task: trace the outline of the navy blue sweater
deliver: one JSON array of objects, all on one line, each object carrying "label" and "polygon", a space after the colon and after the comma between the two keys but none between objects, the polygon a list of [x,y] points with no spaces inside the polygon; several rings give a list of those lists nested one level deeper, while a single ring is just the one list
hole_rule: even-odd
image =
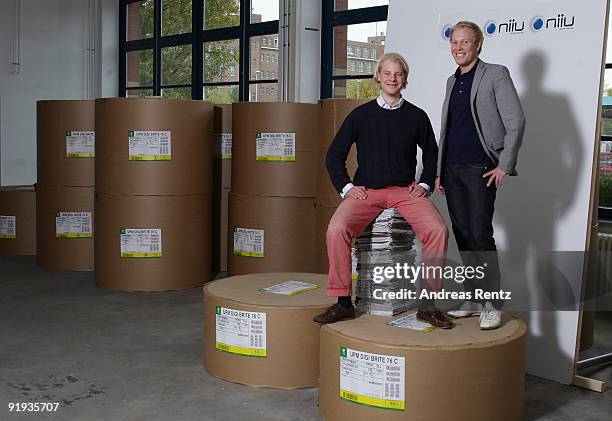
[{"label": "navy blue sweater", "polygon": [[341,192],[345,185],[351,181],[347,172],[345,163],[352,143],[356,142],[358,167],[352,182],[356,185],[376,189],[392,186],[406,186],[415,181],[417,146],[422,150],[423,169],[419,182],[428,184],[433,190],[436,173],[438,148],[429,118],[423,110],[405,100],[400,108],[393,110],[383,109],[373,100],[354,109],[347,117],[335,137],[327,152],[326,164],[331,180],[338,192]]}]

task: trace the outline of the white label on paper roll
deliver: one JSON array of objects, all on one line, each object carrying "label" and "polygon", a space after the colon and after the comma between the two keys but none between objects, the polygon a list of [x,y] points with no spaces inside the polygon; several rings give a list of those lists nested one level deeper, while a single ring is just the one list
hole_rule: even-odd
[{"label": "white label on paper roll", "polygon": [[395,410],[405,410],[405,357],[367,353],[344,347],[340,347],[340,398],[369,406]]},{"label": "white label on paper roll", "polygon": [[285,282],[268,287],[260,289],[260,291],[283,295],[293,296],[302,292],[314,290],[320,287],[316,284],[314,284],[298,281],[290,280]]},{"label": "white label on paper roll", "polygon": [[158,161],[171,160],[171,131],[128,131],[129,149],[129,161]]},{"label": "white label on paper roll", "polygon": [[295,142],[295,133],[257,133],[256,138],[256,160],[261,161],[296,161]]},{"label": "white label on paper roll", "polygon": [[95,132],[91,131],[66,131],[66,157],[71,158],[91,158],[95,157]]},{"label": "white label on paper roll", "polygon": [[8,216],[0,215],[0,239],[16,239],[16,216]]},{"label": "white label on paper roll", "polygon": [[91,212],[56,212],[56,238],[93,238],[92,221],[92,216]]},{"label": "white label on paper roll", "polygon": [[136,229],[120,228],[120,256],[127,258],[157,258],[162,257],[162,236],[161,229]]},{"label": "white label on paper roll", "polygon": [[266,313],[260,312],[252,312],[237,310],[216,306],[216,349],[235,354],[257,357],[266,357],[267,353],[266,346]]},{"label": "white label on paper roll", "polygon": [[436,328],[428,323],[417,320],[415,312],[410,314],[388,322],[387,325],[388,325],[400,328],[405,328],[417,331],[426,332],[431,332]]},{"label": "white label on paper roll", "polygon": [[264,230],[240,228],[236,227],[234,231],[234,254],[249,257],[264,258]]},{"label": "white label on paper roll", "polygon": [[232,133],[221,133],[213,135],[215,144],[215,157],[223,159],[232,159]]}]

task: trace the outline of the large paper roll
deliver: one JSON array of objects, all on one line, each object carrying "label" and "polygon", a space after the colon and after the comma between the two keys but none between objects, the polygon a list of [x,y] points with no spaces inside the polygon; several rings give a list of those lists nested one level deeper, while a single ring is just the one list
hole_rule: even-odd
[{"label": "large paper roll", "polygon": [[36,194],[33,186],[7,186],[5,187],[0,187],[0,255],[36,255]]},{"label": "large paper roll", "polygon": [[66,186],[94,186],[95,146],[95,118],[94,101],[86,100],[45,100],[37,102],[37,179],[39,185]]},{"label": "large paper roll", "polygon": [[177,290],[196,287],[210,280],[211,270],[211,194],[179,196],[132,196],[112,195],[96,192],[96,232],[95,247],[96,269],[96,282],[97,286],[128,291],[154,291]]},{"label": "large paper roll", "polygon": [[96,130],[97,140],[96,163],[96,191],[112,194],[137,195],[170,195],[203,194],[212,192],[212,128],[213,108],[211,104],[202,101],[180,100],[111,98],[113,99],[96,99]]}]

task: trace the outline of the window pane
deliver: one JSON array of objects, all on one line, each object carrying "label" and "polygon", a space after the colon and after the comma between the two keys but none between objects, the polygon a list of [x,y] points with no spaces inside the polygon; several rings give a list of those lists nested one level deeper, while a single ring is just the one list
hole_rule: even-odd
[{"label": "window pane", "polygon": [[161,94],[163,98],[172,99],[191,99],[192,97],[191,87],[182,87],[180,88],[165,88],[161,90]]},{"label": "window pane", "polygon": [[127,76],[126,87],[153,86],[153,52],[152,48],[147,50],[135,51],[127,53],[127,58],[126,62],[127,68]]},{"label": "window pane", "polygon": [[204,29],[210,29],[223,27],[236,26],[240,24],[240,0],[205,0],[204,9]]},{"label": "window pane", "polygon": [[128,4],[127,7],[127,21],[126,36],[128,41],[153,37],[154,25],[154,0],[147,0]]},{"label": "window pane", "polygon": [[368,7],[385,5],[389,5],[389,0],[335,0],[335,10],[339,11],[344,10],[351,9]]},{"label": "window pane", "polygon": [[190,84],[192,80],[192,56],[191,45],[184,45],[180,46],[162,48],[162,85],[181,84]]},{"label": "window pane", "polygon": [[370,99],[376,98],[379,94],[379,90],[378,85],[370,78],[365,79],[334,80],[333,98]]},{"label": "window pane", "polygon": [[204,59],[204,83],[217,82],[230,82],[239,80],[239,43],[238,39],[232,39],[223,41],[209,42],[204,43],[204,51],[203,55]]},{"label": "window pane", "polygon": [[[600,167],[599,190],[599,207],[612,207],[612,141],[602,141],[600,144]],[[602,102],[601,125],[601,136],[612,136],[612,69],[606,69],[604,76],[604,84]]]},{"label": "window pane", "polygon": [[386,27],[386,21],[334,27],[334,75],[373,74],[377,61],[384,52],[384,48]]},{"label": "window pane", "polygon": [[192,32],[192,0],[162,0],[162,35],[172,35]]},{"label": "window pane", "polygon": [[234,102],[238,102],[239,94],[238,86],[234,85],[230,85],[226,86],[205,86],[203,93],[203,100],[211,102],[217,104],[230,104]]},{"label": "window pane", "polygon": [[271,34],[255,37],[251,37],[250,41],[251,45],[251,53],[250,80],[265,80],[276,79],[278,74],[278,34]]},{"label": "window pane", "polygon": [[275,102],[279,100],[278,89],[278,83],[255,83],[249,85],[249,100],[253,102]]},{"label": "window pane", "polygon": [[127,90],[126,93],[126,97],[130,98],[131,97],[150,97],[154,94],[152,89],[134,89],[132,90]]},{"label": "window pane", "polygon": [[251,23],[256,23],[277,20],[279,19],[279,0],[252,0]]}]

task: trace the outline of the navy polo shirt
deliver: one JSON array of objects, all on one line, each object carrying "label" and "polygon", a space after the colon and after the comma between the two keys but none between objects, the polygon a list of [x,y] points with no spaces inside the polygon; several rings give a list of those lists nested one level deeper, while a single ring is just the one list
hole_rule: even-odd
[{"label": "navy polo shirt", "polygon": [[472,85],[477,66],[477,63],[471,70],[463,75],[458,67],[455,73],[455,82],[453,86],[449,101],[449,112],[447,132],[446,163],[454,164],[480,163],[489,160],[480,142],[473,117],[471,112],[470,99]]}]

